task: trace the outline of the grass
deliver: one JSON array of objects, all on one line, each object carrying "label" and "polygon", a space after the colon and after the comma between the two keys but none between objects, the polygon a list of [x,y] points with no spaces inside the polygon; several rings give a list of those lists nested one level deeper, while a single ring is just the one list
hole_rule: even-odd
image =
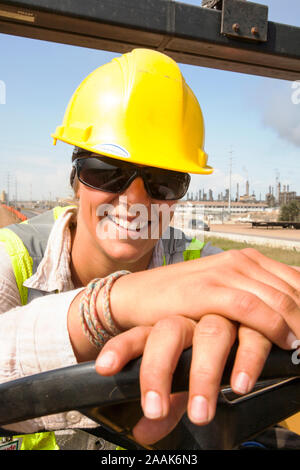
[{"label": "grass", "polygon": [[238,242],[226,239],[215,237],[205,237],[205,242],[209,242],[213,245],[218,247],[224,250],[237,249],[242,249],[248,247],[254,248],[256,249],[266,256],[277,261],[290,265],[296,266],[300,266],[300,252],[267,246]]}]

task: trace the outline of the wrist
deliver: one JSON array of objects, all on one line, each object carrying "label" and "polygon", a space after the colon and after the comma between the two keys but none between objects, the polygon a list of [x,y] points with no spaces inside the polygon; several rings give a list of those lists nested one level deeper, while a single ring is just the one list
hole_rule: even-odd
[{"label": "wrist", "polygon": [[[128,276],[122,276],[115,280],[112,287],[110,291],[109,299],[106,299],[105,298],[105,290],[104,285],[100,290],[97,297],[96,302],[96,307],[99,320],[102,325],[109,331],[110,327],[104,314],[104,304],[109,300],[109,305],[107,305],[110,311],[110,315],[113,322],[117,330],[124,331],[134,326],[130,324],[128,316],[124,308],[128,304],[125,296],[127,283],[123,281],[125,281]],[[123,284],[125,285],[125,289],[123,288]]]},{"label": "wrist", "polygon": [[[130,329],[137,325],[134,316],[134,305],[135,299],[130,293],[130,288],[132,281],[132,276],[136,276],[134,274],[130,274],[130,276],[122,276],[116,280],[111,290],[110,295],[110,309],[112,318],[116,325],[120,330],[125,331]],[[102,320],[106,325],[103,313],[103,290],[102,288],[99,297],[97,300],[97,304],[99,307],[100,321]]]},{"label": "wrist", "polygon": [[85,293],[85,289],[83,289],[73,300],[69,308],[67,319],[67,326],[70,340],[74,354],[76,358],[77,362],[83,362],[95,359],[99,352],[97,348],[92,344],[90,342],[84,333],[82,329],[79,312],[79,308],[82,298]]}]

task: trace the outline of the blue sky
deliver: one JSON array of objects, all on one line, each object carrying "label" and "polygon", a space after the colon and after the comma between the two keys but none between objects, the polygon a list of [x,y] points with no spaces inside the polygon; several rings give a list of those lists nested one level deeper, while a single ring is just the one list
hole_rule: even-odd
[{"label": "blue sky", "polygon": [[[18,197],[24,199],[36,199],[70,195],[68,180],[71,150],[68,145],[60,143],[54,147],[50,135],[61,122],[65,108],[74,90],[86,75],[118,54],[22,38],[0,34],[1,53],[0,80],[5,83],[6,104],[0,104],[0,163],[0,189],[6,189],[9,183],[11,198],[17,190]],[[206,150],[209,155],[209,163],[216,169],[212,176],[192,176],[191,191],[213,188],[215,198],[218,192],[225,191],[229,181],[229,159],[232,154],[232,192],[235,193],[237,182],[240,186],[240,194],[244,193],[246,179],[250,180],[250,190],[263,197],[278,175],[282,184],[289,184],[290,189],[300,193],[300,106],[292,103],[292,82],[186,65],[180,65],[182,72],[201,104],[206,124]],[[255,0],[269,6],[269,20],[300,26],[300,0]],[[199,5],[201,0],[182,2]]]}]

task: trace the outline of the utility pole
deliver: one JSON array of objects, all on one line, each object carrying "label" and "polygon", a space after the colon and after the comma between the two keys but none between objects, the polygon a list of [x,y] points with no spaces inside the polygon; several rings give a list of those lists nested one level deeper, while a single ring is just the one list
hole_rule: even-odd
[{"label": "utility pole", "polygon": [[7,178],[7,204],[9,207],[10,203],[10,174],[8,171]]},{"label": "utility pole", "polygon": [[16,178],[15,181],[15,202],[17,206],[18,196],[17,181],[17,180]]},{"label": "utility pole", "polygon": [[228,204],[228,209],[229,219],[231,215],[231,186],[232,168],[232,150],[230,150],[229,167],[229,187]]}]

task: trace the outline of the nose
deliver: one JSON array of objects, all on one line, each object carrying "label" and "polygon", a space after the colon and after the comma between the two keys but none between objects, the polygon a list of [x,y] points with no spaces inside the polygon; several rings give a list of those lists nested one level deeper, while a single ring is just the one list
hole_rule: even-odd
[{"label": "nose", "polygon": [[123,194],[127,196],[127,198],[128,202],[132,204],[135,203],[149,203],[150,197],[147,192],[144,183],[143,179],[140,175],[134,179],[130,185],[125,191]]}]

